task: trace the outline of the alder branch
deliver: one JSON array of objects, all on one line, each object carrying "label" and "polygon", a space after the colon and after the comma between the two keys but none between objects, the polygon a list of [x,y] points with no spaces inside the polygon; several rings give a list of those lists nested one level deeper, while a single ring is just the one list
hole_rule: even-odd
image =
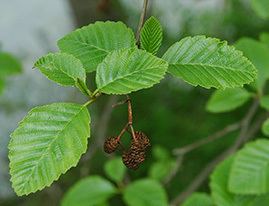
[{"label": "alder branch", "polygon": [[[250,138],[252,136],[259,130],[260,126],[256,122],[250,127],[251,120],[252,120],[256,113],[259,105],[259,102],[256,98],[245,116],[242,120],[240,132],[234,144],[232,145],[222,153],[209,163],[206,166],[194,179],[188,187],[171,201],[171,206],[175,206],[180,204],[182,202],[191,194],[199,188],[207,178],[208,176],[219,162],[223,160],[227,157],[232,154],[243,144],[245,140]],[[251,133],[248,131],[252,131]]]}]

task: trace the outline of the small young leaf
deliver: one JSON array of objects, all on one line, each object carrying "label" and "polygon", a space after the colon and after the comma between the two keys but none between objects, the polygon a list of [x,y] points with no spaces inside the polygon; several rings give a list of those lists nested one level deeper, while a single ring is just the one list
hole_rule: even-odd
[{"label": "small young leaf", "polygon": [[3,78],[3,77],[19,73],[21,72],[22,68],[20,63],[16,58],[9,54],[8,53],[0,52],[0,77]]},{"label": "small young leaf", "polygon": [[194,193],[181,205],[184,206],[212,206],[214,205],[212,200],[210,196],[208,194],[202,193]]},{"label": "small young leaf", "polygon": [[157,145],[158,146],[154,146],[153,150],[153,154],[154,158],[155,158],[159,161],[165,161],[172,158],[171,157],[171,156],[168,150],[161,146]]},{"label": "small young leaf", "polygon": [[[246,196],[233,194],[228,191],[228,179],[232,162],[234,161],[234,157],[229,157],[229,158],[220,163],[215,169],[211,176],[210,181],[210,183],[211,195],[216,206],[247,206],[245,205],[251,206],[255,206],[251,203],[257,199],[257,197],[248,195]],[[254,205],[257,206],[259,205]]]},{"label": "small young leaf", "polygon": [[166,193],[164,189],[161,184],[156,181],[149,179],[143,179],[134,182],[128,185],[124,192],[123,196],[124,200],[128,206],[168,206],[168,202]]},{"label": "small young leaf", "polygon": [[258,194],[256,195],[264,194],[269,192],[269,166],[268,168],[269,162],[269,140],[264,139],[260,139],[256,141],[249,143],[242,149],[236,154],[231,170],[229,178],[229,190],[234,193],[239,194]]},{"label": "small young leaf", "polygon": [[260,102],[261,107],[269,111],[269,95],[265,95],[267,96],[262,96]]},{"label": "small young leaf", "polygon": [[253,10],[255,11],[258,16],[264,19],[268,19],[269,17],[269,5],[268,0],[253,0],[251,1]]},{"label": "small young leaf", "polygon": [[162,58],[169,62],[169,67],[168,71],[177,77],[181,78],[190,84],[195,86],[199,85],[206,88],[214,87],[219,89],[239,87],[243,85],[252,82],[256,77],[256,69],[249,60],[242,55],[242,52],[235,50],[235,48],[227,45],[227,42],[212,38],[207,38],[204,36],[196,36],[194,37],[187,37],[176,43],[169,48]]},{"label": "small young leaf", "polygon": [[256,82],[257,87],[260,91],[264,87],[266,80],[269,79],[269,47],[268,47],[264,44],[253,39],[247,38],[241,38],[240,40],[236,42],[235,47],[243,52],[246,57],[250,59],[257,69],[258,70],[258,74]]},{"label": "small young leaf", "polygon": [[116,182],[121,182],[123,179],[126,171],[126,167],[125,166],[122,162],[122,160],[119,156],[118,158],[114,158],[110,160],[107,162],[106,163],[104,167],[106,173],[109,178]]},{"label": "small young leaf", "polygon": [[87,72],[95,71],[98,65],[107,55],[110,51],[126,48],[135,47],[135,40],[134,35],[131,29],[127,28],[126,25],[121,22],[114,22],[109,21],[105,22],[97,22],[81,28],[67,35],[58,41],[58,46],[62,52],[69,53],[80,59],[84,66]]},{"label": "small young leaf", "polygon": [[86,84],[85,83],[86,79],[86,73],[81,62],[76,58],[73,56],[69,54],[60,53],[54,54],[50,53],[50,54],[40,58],[35,64],[34,66],[39,69],[46,76],[51,80],[56,82],[60,84],[61,85],[68,85],[75,86],[79,79],[82,83]]},{"label": "small young leaf", "polygon": [[117,191],[115,187],[107,180],[99,176],[92,176],[85,178],[76,183],[65,195],[62,201],[61,206],[92,206],[105,205],[104,202],[117,193]]},{"label": "small young leaf", "polygon": [[125,94],[142,89],[148,88],[159,82],[164,76],[167,69],[168,65],[164,60],[160,59],[145,51],[136,49],[124,49],[126,50],[115,51],[109,54],[102,63],[98,65],[96,76],[97,91],[99,91],[108,94]]},{"label": "small young leaf", "polygon": [[246,89],[240,88],[234,88],[232,89],[218,90],[213,93],[208,102],[206,107],[207,111],[215,113],[222,112],[226,112],[231,111],[241,106],[246,102],[248,101],[251,96],[252,95],[245,90]]},{"label": "small young leaf", "polygon": [[55,103],[49,105],[37,107],[30,111],[26,117],[20,122],[19,126],[11,135],[11,139],[9,145],[10,172],[12,185],[16,192],[19,196],[28,194],[42,189],[47,186],[51,185],[52,182],[58,179],[60,175],[64,173],[69,169],[77,165],[80,157],[87,149],[87,140],[90,134],[90,127],[89,129],[90,117],[87,108],[78,104],[64,103]]},{"label": "small young leaf", "polygon": [[152,16],[146,21],[141,31],[141,39],[140,37],[141,48],[155,55],[158,51],[161,45],[163,36],[162,32],[162,28],[160,23],[156,18]]},{"label": "small young leaf", "polygon": [[269,136],[269,119],[268,119],[263,123],[262,127],[262,131],[264,135]]}]

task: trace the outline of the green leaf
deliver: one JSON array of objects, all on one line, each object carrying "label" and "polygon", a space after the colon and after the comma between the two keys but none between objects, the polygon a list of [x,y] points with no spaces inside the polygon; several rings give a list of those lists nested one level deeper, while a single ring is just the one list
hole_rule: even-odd
[{"label": "green leaf", "polygon": [[168,159],[165,161],[159,161],[152,164],[149,171],[149,177],[152,177],[150,178],[158,180],[160,181],[164,179],[171,171],[175,165],[175,161],[173,160],[168,160]]},{"label": "green leaf", "polygon": [[106,174],[109,178],[116,182],[121,182],[123,179],[125,175],[126,169],[125,165],[122,163],[122,159],[119,157],[115,158],[114,158],[106,162],[105,166],[104,167]]},{"label": "green leaf", "polygon": [[243,52],[245,56],[251,60],[257,69],[258,71],[258,76],[256,84],[258,89],[261,90],[264,86],[267,79],[269,79],[269,47],[268,47],[262,43],[250,38],[241,38],[240,40],[236,42],[235,47]]},{"label": "green leaf", "polygon": [[211,198],[208,194],[202,193],[194,193],[181,205],[184,206],[213,206],[213,203]]},{"label": "green leaf", "polygon": [[63,38],[58,41],[58,46],[62,52],[69,53],[80,59],[84,66],[87,72],[95,71],[97,67],[108,54],[109,52],[125,48],[135,47],[135,40],[134,35],[131,29],[127,28],[126,25],[121,22],[113,22],[109,21],[105,22],[97,22],[81,28],[67,35]]},{"label": "green leaf", "polygon": [[75,86],[78,81],[78,79],[83,83],[85,84],[86,78],[86,73],[81,62],[76,58],[73,56],[69,54],[61,53],[53,54],[51,53],[41,58],[33,65],[40,70],[49,79],[58,83],[61,85],[68,85]]},{"label": "green leaf", "polygon": [[90,206],[105,205],[104,202],[117,193],[117,191],[115,187],[107,180],[99,176],[92,176],[85,178],[76,183],[73,187],[71,187],[65,195],[62,201],[61,206]]},{"label": "green leaf", "polygon": [[268,119],[263,123],[262,127],[262,131],[264,135],[269,136],[269,119]]},{"label": "green leaf", "polygon": [[10,172],[12,185],[16,192],[19,196],[28,194],[42,189],[47,186],[51,185],[52,182],[58,179],[60,175],[64,173],[69,169],[77,165],[80,157],[87,149],[87,140],[90,134],[90,127],[89,129],[90,117],[87,108],[78,104],[66,103],[55,103],[53,104],[37,107],[30,111],[26,117],[21,121],[18,127],[11,135],[9,146]]},{"label": "green leaf", "polygon": [[197,36],[193,37],[187,37],[171,46],[164,55],[162,58],[169,62],[169,67],[168,71],[175,76],[181,78],[188,83],[194,86],[199,85],[206,88],[214,87],[220,89],[238,87],[251,82],[256,78],[256,69],[249,60],[242,55],[242,52],[235,50],[235,48],[227,45],[227,42],[212,38],[207,38],[204,36]]},{"label": "green leaf", "polygon": [[141,44],[141,48],[155,55],[158,51],[161,45],[163,37],[162,31],[162,27],[160,23],[156,18],[152,16],[146,21],[141,31],[141,36],[140,40]]},{"label": "green leaf", "polygon": [[259,37],[260,41],[269,47],[269,33],[266,33],[264,32],[260,34]]},{"label": "green leaf", "polygon": [[229,157],[229,158],[220,163],[215,169],[211,176],[210,181],[210,185],[211,193],[214,203],[218,206],[251,206],[254,204],[250,204],[256,199],[254,196],[246,196],[233,194],[228,191],[228,181],[231,165],[234,160],[234,157]]},{"label": "green leaf", "polygon": [[269,192],[269,140],[261,139],[254,142],[249,143],[242,149],[236,154],[235,159],[232,165],[229,180],[229,190],[234,193],[241,194],[264,194]]},{"label": "green leaf", "polygon": [[269,111],[269,95],[265,95],[267,96],[262,96],[260,102],[261,107]]},{"label": "green leaf", "polygon": [[143,179],[134,182],[128,185],[124,192],[123,196],[124,200],[128,206],[168,206],[168,203],[167,196],[164,189],[161,184],[156,181],[149,179]]},{"label": "green leaf", "polygon": [[4,80],[0,78],[0,95],[1,95],[4,89],[5,85],[5,84]]},{"label": "green leaf", "polygon": [[159,82],[164,76],[168,66],[165,61],[150,54],[145,51],[136,49],[129,49],[125,50],[115,51],[108,55],[102,63],[98,65],[96,76],[97,91],[99,91],[108,94],[127,94],[134,91],[151,87],[155,84]]},{"label": "green leaf", "polygon": [[214,92],[207,103],[206,110],[207,108],[207,111],[215,113],[222,112],[226,112],[231,111],[241,106],[250,99],[251,95],[251,94],[246,91],[245,89],[241,88],[234,88],[232,89],[218,90]]},{"label": "green leaf", "polygon": [[251,1],[253,10],[255,11],[258,16],[264,19],[268,19],[269,17],[269,4],[268,0],[253,0]]},{"label": "green leaf", "polygon": [[16,58],[9,54],[8,53],[0,52],[0,77],[3,78],[3,77],[19,73],[21,72],[22,68],[20,63]]},{"label": "green leaf", "polygon": [[171,156],[168,150],[167,151],[164,147],[157,145],[155,147],[154,145],[153,152],[154,159],[155,157],[156,159],[161,161],[165,161],[171,158]]}]

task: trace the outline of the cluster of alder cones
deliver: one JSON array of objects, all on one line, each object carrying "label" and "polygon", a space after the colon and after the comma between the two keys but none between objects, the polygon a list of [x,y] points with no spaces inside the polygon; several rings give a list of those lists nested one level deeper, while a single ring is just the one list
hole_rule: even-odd
[{"label": "cluster of alder cones", "polygon": [[[134,131],[130,133],[132,137],[131,144],[131,145],[128,150],[124,150],[122,154],[122,160],[123,162],[126,166],[127,167],[131,169],[137,169],[142,162],[144,162],[146,155],[146,150],[150,145],[150,141],[148,137],[142,132],[138,131]],[[109,154],[110,154],[116,151],[121,144],[120,139],[122,135],[122,134],[117,137],[108,137],[104,143],[104,151]]]}]

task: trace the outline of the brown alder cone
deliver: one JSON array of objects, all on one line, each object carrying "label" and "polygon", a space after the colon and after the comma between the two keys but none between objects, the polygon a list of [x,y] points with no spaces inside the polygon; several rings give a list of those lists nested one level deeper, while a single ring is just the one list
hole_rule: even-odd
[{"label": "brown alder cone", "polygon": [[105,152],[109,154],[112,153],[118,148],[119,144],[119,139],[116,137],[110,137],[106,139],[104,143],[104,146],[103,147]]},{"label": "brown alder cone", "polygon": [[144,162],[146,155],[145,156],[146,148],[150,146],[150,142],[147,136],[142,132],[136,131],[135,134],[135,139],[132,140],[130,149],[126,152],[123,153],[122,158],[123,162],[126,166],[127,167],[131,169],[137,169],[142,162]]}]

